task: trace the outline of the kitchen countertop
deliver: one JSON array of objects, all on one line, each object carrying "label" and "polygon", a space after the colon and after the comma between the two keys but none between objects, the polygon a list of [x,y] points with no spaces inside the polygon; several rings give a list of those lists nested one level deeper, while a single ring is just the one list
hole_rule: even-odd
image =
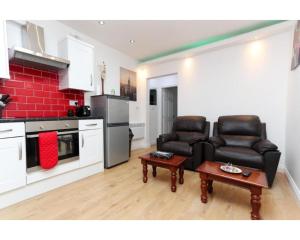
[{"label": "kitchen countertop", "polygon": [[20,122],[40,121],[49,121],[66,120],[80,120],[97,119],[103,119],[103,117],[97,116],[82,117],[78,117],[74,116],[75,117],[46,117],[28,118],[2,118],[0,119],[0,123]]}]

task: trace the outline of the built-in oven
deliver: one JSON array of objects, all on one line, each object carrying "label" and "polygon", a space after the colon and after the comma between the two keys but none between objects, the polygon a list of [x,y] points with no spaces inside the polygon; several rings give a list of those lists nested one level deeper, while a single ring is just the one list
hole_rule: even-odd
[{"label": "built-in oven", "polygon": [[40,132],[46,132],[57,131],[58,139],[58,159],[60,164],[76,160],[79,160],[79,137],[78,120],[59,120],[57,121],[34,121],[25,123],[26,135],[26,144],[27,166],[27,172],[35,171],[40,169],[39,150],[39,142],[38,140]]}]

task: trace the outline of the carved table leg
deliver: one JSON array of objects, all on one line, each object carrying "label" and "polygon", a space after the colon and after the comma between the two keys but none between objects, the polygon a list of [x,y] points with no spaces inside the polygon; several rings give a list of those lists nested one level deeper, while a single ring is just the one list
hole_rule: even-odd
[{"label": "carved table leg", "polygon": [[261,219],[260,216],[259,209],[260,211],[261,203],[260,204],[262,189],[259,187],[253,187],[250,189],[251,193],[251,207],[252,205],[251,218],[253,220],[257,220]]},{"label": "carved table leg", "polygon": [[171,169],[171,190],[172,192],[176,192],[176,169]]},{"label": "carved table leg", "polygon": [[147,163],[145,162],[143,162],[143,182],[146,183],[147,183],[148,178],[147,175],[148,170],[147,169]]},{"label": "carved table leg", "polygon": [[179,184],[183,184],[184,182],[184,177],[183,179],[184,171],[184,166],[182,166],[184,165],[180,166],[179,171]]},{"label": "carved table leg", "polygon": [[157,175],[156,169],[157,167],[153,165],[152,166],[152,171],[153,169],[152,173],[153,177],[156,177]]},{"label": "carved table leg", "polygon": [[210,192],[210,195],[213,191],[213,180],[208,180],[207,183],[207,188],[209,194]]},{"label": "carved table leg", "polygon": [[201,202],[203,203],[207,203],[207,178],[206,174],[204,174],[200,173],[201,183]]}]

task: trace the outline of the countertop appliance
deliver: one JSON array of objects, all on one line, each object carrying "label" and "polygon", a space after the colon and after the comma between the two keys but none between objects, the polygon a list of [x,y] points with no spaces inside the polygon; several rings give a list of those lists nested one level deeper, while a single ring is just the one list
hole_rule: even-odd
[{"label": "countertop appliance", "polygon": [[104,157],[105,161],[104,162],[105,168],[109,168],[129,160],[129,150],[128,146],[129,142],[129,99],[125,97],[122,97],[110,95],[100,95],[96,96],[91,96],[91,111],[93,116],[102,116],[104,120],[104,138],[105,142],[104,147]]},{"label": "countertop appliance", "polygon": [[0,118],[2,118],[2,111],[6,106],[12,99],[11,99],[9,94],[0,94]]},{"label": "countertop appliance", "polygon": [[76,110],[76,115],[79,117],[87,117],[91,115],[91,107],[89,106],[79,106]]},{"label": "countertop appliance", "polygon": [[38,138],[40,132],[46,132],[57,131],[58,137],[58,156],[59,164],[75,160],[79,160],[79,139],[78,120],[60,120],[56,121],[35,121],[25,122],[26,140],[27,172],[37,171],[40,170],[39,163],[39,144]]}]

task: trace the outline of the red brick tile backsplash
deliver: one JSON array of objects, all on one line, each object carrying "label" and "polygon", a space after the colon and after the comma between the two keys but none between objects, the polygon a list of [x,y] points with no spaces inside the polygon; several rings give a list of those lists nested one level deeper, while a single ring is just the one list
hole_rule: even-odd
[{"label": "red brick tile backsplash", "polygon": [[5,94],[10,94],[13,100],[7,105],[3,112],[3,118],[8,117],[54,117],[67,116],[67,109],[74,109],[74,107],[69,106],[69,100],[78,100],[79,105],[84,104],[84,95],[83,91],[75,90],[64,90],[62,91],[58,90],[59,86],[58,72],[45,71],[11,64],[10,67],[10,80],[0,80],[0,93]]}]

